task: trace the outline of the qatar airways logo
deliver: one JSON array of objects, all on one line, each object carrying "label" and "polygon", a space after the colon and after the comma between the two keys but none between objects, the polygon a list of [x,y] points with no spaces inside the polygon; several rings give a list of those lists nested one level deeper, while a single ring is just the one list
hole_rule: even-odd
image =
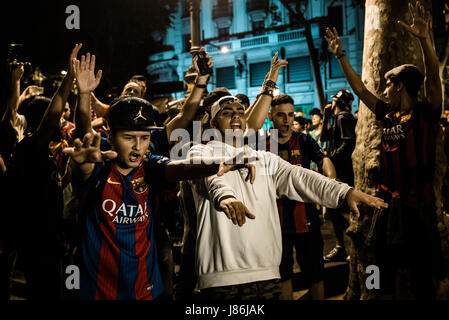
[{"label": "qatar airways logo", "polygon": [[140,205],[131,205],[123,203],[119,206],[113,199],[107,199],[103,201],[102,206],[103,211],[113,218],[112,222],[119,224],[126,225],[143,222],[149,217],[149,213],[146,201],[144,206]]}]

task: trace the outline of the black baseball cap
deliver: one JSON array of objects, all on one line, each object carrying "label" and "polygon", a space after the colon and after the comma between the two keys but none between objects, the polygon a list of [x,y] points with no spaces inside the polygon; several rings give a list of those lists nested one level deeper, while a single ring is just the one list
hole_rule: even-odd
[{"label": "black baseball cap", "polygon": [[108,123],[111,130],[147,131],[156,128],[154,124],[155,116],[153,108],[153,105],[144,99],[135,97],[124,97],[119,99],[111,105],[110,110]]},{"label": "black baseball cap", "polygon": [[354,100],[354,97],[352,93],[348,90],[344,89],[340,90],[336,93],[337,94],[331,96],[332,99],[336,101],[339,105],[346,107],[352,106],[351,105]]}]

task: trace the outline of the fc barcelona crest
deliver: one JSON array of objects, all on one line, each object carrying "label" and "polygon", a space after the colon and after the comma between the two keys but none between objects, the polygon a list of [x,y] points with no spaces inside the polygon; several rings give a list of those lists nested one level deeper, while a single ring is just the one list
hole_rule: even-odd
[{"label": "fc barcelona crest", "polygon": [[140,177],[136,179],[131,181],[132,187],[133,187],[133,191],[138,194],[142,194],[146,192],[148,188],[148,186],[146,182],[145,181],[144,177]]}]

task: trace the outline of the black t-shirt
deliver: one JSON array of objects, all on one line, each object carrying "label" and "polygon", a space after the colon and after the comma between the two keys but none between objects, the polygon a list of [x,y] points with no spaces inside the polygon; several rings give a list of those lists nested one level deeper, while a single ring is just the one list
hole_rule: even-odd
[{"label": "black t-shirt", "polygon": [[14,165],[12,173],[11,193],[14,198],[9,200],[15,202],[17,210],[15,213],[17,219],[14,219],[16,226],[11,227],[21,226],[19,231],[24,242],[28,247],[41,247],[49,250],[58,248],[60,243],[63,203],[61,180],[61,176],[58,172],[55,160],[50,158],[48,149],[39,147],[34,136],[27,136],[17,144],[14,160]]},{"label": "black t-shirt", "polygon": [[354,179],[351,156],[355,147],[355,134],[356,118],[348,111],[342,111],[334,115],[332,125],[330,129],[328,155],[335,167],[338,179],[353,186]]}]

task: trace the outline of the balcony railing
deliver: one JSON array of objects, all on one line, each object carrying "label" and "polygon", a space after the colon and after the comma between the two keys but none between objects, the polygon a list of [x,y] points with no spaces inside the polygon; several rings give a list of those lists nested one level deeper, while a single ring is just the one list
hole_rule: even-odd
[{"label": "balcony railing", "polygon": [[247,0],[246,5],[247,12],[257,11],[258,10],[264,11],[268,11],[268,1],[264,0]]},{"label": "balcony railing", "polygon": [[212,18],[215,19],[228,17],[232,17],[233,15],[233,4],[231,3],[226,3],[224,4],[214,5],[212,12]]},{"label": "balcony railing", "polygon": [[[275,45],[278,43],[298,42],[297,41],[305,40],[305,32],[304,28],[294,30],[277,33],[272,33],[260,36],[252,37],[241,39],[236,39],[225,41],[217,41],[215,38],[213,41],[213,45],[206,44],[206,51],[214,53],[219,51],[219,47],[225,46],[231,51],[245,50],[256,47],[267,45]],[[312,35],[315,39],[319,37],[317,26],[315,31],[313,26],[312,31]],[[230,35],[231,38],[234,35]]]}]

